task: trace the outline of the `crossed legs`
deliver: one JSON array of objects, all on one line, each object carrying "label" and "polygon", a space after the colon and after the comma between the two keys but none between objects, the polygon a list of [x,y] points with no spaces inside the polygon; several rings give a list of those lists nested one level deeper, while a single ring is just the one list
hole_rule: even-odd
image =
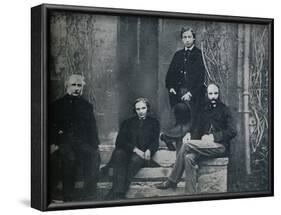
[{"label": "crossed legs", "polygon": [[162,189],[175,188],[181,179],[184,171],[185,171],[185,191],[189,194],[196,193],[197,191],[196,182],[197,184],[197,173],[198,167],[197,163],[199,159],[209,157],[215,157],[220,155],[224,153],[225,149],[223,145],[216,143],[215,142],[212,146],[205,144],[201,141],[194,142],[191,141],[183,144],[177,154],[176,160],[173,168],[167,181],[161,184],[156,185],[157,188]]}]

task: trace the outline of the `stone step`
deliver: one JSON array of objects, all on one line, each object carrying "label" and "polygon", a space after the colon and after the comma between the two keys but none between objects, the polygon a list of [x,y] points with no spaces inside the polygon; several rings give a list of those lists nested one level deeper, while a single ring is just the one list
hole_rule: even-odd
[{"label": "stone step", "polygon": [[[126,197],[129,198],[137,198],[158,197],[170,196],[189,195],[185,193],[184,185],[184,182],[180,182],[178,185],[177,189],[173,189],[161,190],[156,188],[155,185],[160,183],[163,181],[157,181],[155,182],[132,182],[129,190]],[[107,192],[111,189],[111,183],[109,182],[99,182],[98,184],[98,188],[101,196],[105,196]]]},{"label": "stone step", "polygon": [[[172,169],[173,168],[167,167],[157,167],[153,168],[145,167],[140,170],[134,178],[133,181],[153,181],[162,180],[166,179],[169,175]],[[109,176],[112,176],[113,174],[113,170],[111,167],[109,170]],[[105,181],[107,181],[111,179],[109,178],[103,178],[100,180]]]}]

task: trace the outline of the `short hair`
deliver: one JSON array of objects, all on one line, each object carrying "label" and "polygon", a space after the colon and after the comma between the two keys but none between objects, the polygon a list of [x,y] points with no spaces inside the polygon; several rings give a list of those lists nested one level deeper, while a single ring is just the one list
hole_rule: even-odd
[{"label": "short hair", "polygon": [[145,98],[142,97],[138,98],[134,101],[132,109],[133,109],[133,113],[136,113],[136,110],[135,105],[140,102],[142,102],[146,104],[147,108],[147,112],[150,112],[150,104],[148,99],[146,98]]},{"label": "short hair", "polygon": [[72,75],[68,76],[65,82],[65,87],[67,88],[69,84],[70,80],[74,79],[78,80],[77,79],[81,81],[82,85],[83,88],[86,83],[85,81],[85,77],[83,75],[79,74],[70,74]]},{"label": "short hair", "polygon": [[196,35],[195,31],[191,28],[187,27],[183,27],[181,30],[181,35],[180,35],[182,39],[182,37],[183,33],[189,31],[191,32],[194,38],[195,39],[196,39]]}]

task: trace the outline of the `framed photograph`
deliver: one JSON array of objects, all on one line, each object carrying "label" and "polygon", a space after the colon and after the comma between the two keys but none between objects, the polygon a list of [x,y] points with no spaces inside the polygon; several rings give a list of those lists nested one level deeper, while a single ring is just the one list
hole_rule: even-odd
[{"label": "framed photograph", "polygon": [[65,209],[134,205],[237,198],[273,196],[273,19],[135,10],[44,4],[31,8],[31,65],[32,81],[31,200],[31,206],[42,211]]}]

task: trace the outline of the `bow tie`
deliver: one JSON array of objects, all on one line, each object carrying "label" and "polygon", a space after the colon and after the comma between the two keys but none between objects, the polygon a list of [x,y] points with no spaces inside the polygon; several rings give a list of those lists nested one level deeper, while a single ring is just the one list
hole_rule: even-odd
[{"label": "bow tie", "polygon": [[210,109],[216,108],[217,106],[217,104],[215,103],[210,103],[209,106]]}]

